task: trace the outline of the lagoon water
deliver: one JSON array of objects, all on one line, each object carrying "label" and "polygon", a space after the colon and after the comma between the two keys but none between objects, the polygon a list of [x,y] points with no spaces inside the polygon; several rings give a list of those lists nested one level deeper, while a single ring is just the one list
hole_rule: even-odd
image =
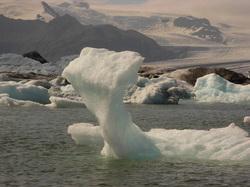
[{"label": "lagoon water", "polygon": [[[104,158],[100,154],[102,147],[96,145],[86,146],[80,146],[76,145],[67,133],[67,127],[73,123],[84,122],[96,124],[96,120],[92,114],[86,109],[49,109],[44,107],[30,108],[12,108],[0,107],[0,187],[17,186],[31,187],[35,186],[54,187],[71,187],[112,186],[116,187],[129,186],[219,186],[250,186],[250,163],[243,162],[221,161],[193,160],[184,160],[163,158],[147,161],[140,161],[118,160]],[[250,132],[250,126],[244,126],[242,122],[244,117],[250,114],[250,106],[245,105],[225,104],[199,104],[191,102],[183,102],[179,105],[126,105],[131,113],[136,124],[140,126],[145,132],[153,128],[180,129],[208,129],[228,126],[232,121],[249,132]]]}]

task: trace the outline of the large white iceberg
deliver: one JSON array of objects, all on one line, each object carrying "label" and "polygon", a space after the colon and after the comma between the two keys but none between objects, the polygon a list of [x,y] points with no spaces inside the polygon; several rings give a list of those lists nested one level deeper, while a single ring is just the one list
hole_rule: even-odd
[{"label": "large white iceberg", "polygon": [[193,91],[195,95],[196,100],[202,102],[212,102],[231,103],[250,102],[250,85],[240,85],[232,83],[228,81],[216,74],[210,74],[197,79],[197,80]]},{"label": "large white iceberg", "polygon": [[160,152],[151,139],[133,123],[130,115],[124,107],[122,98],[128,86],[135,83],[137,76],[137,72],[144,59],[137,53],[127,51],[118,53],[102,49],[85,48],[83,49],[79,58],[77,58],[69,64],[63,72],[63,76],[72,84],[75,89],[84,99],[85,103],[89,110],[95,114],[101,127],[102,135],[104,139],[105,145],[102,151],[102,154],[119,158],[152,158],[160,155]]},{"label": "large white iceberg", "polygon": [[85,48],[81,53],[80,57],[71,62],[68,67],[64,70],[63,75],[70,81],[77,92],[83,96],[87,107],[91,111],[96,115],[100,126],[96,126],[89,124],[73,124],[68,128],[68,132],[78,144],[82,144],[89,145],[89,143],[93,143],[105,144],[101,154],[118,158],[142,159],[140,158],[153,158],[162,155],[173,158],[203,159],[222,160],[245,160],[250,161],[250,139],[247,132],[233,124],[225,128],[207,130],[177,130],[153,129],[148,132],[142,132],[139,127],[133,123],[130,115],[123,106],[122,98],[127,86],[135,83],[137,76],[137,71],[143,59],[137,53],[131,52],[122,52],[118,53],[101,49]]},{"label": "large white iceberg", "polygon": [[17,82],[9,81],[5,81],[7,82],[0,82],[0,94],[8,94],[9,97],[14,99],[27,101],[31,101],[43,104],[48,104],[49,102],[49,95],[48,90],[40,86],[36,86],[28,84],[24,84]]}]

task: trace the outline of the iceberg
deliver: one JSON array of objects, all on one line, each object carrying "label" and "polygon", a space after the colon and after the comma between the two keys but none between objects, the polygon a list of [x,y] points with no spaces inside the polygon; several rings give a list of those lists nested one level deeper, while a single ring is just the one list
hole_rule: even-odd
[{"label": "iceberg", "polygon": [[[160,151],[162,155],[168,158],[178,159],[194,160],[192,159],[209,160],[219,160],[250,161],[250,141],[249,134],[245,131],[232,123],[228,127],[206,130],[193,130],[189,129],[183,130],[169,129],[171,130],[161,129],[153,129],[146,133],[147,136],[151,138]],[[74,124],[69,127],[68,132],[72,137],[72,138],[77,144],[89,146],[89,143],[96,145],[103,145],[104,140],[101,131],[101,127],[83,123],[81,124]]]},{"label": "iceberg", "polygon": [[[148,132],[144,132],[137,126],[133,123],[130,115],[126,110],[122,101],[123,96],[127,87],[136,83],[137,75],[137,71],[143,60],[139,54],[127,51],[118,53],[102,49],[84,48],[79,57],[70,63],[63,72],[63,76],[66,77],[75,89],[84,99],[86,105],[89,110],[94,113],[98,120],[99,126],[84,123],[80,124],[73,124],[68,128],[68,132],[76,143],[82,145],[97,144],[104,145],[101,153],[106,156],[125,159],[150,159],[165,156],[169,158],[192,159],[230,160],[250,161],[250,139],[247,132],[233,124],[227,127],[207,130],[179,130],[173,129],[169,130],[163,129],[153,129]],[[144,84],[146,80],[141,80],[140,84]]]},{"label": "iceberg", "polygon": [[228,81],[216,74],[211,74],[198,78],[196,84],[195,84],[193,92],[195,95],[196,100],[202,102],[212,102],[231,103],[240,103],[245,102],[250,103],[250,85],[240,85],[232,83]]},{"label": "iceberg", "polygon": [[190,99],[191,97],[191,86],[188,86],[184,81],[180,81],[175,79],[169,78],[165,75],[163,75],[158,78],[149,79],[147,78],[139,77],[137,82],[136,85],[131,87],[128,92],[124,99],[125,104],[126,103],[148,104],[178,104],[179,99]]},{"label": "iceberg", "polygon": [[102,135],[105,144],[102,153],[104,155],[119,158],[142,159],[153,158],[160,156],[160,152],[151,139],[133,123],[130,115],[124,107],[122,98],[128,86],[135,83],[137,76],[137,72],[144,59],[137,53],[127,51],[118,53],[104,49],[84,48],[79,57],[72,61],[65,69],[62,75],[72,84],[75,89],[83,98],[88,109],[96,116],[101,127]]},{"label": "iceberg", "polygon": [[19,100],[11,98],[10,98],[8,94],[0,94],[0,106],[15,107],[33,107],[42,106],[44,105],[35,102],[29,101]]},{"label": "iceberg", "polygon": [[87,123],[77,123],[79,124],[75,124],[68,127],[68,134],[70,134],[72,135],[72,139],[74,140],[76,144],[89,146],[90,145],[104,145],[104,140],[102,136],[101,128],[99,126],[95,126],[91,124]]},{"label": "iceberg", "polygon": [[30,101],[39,103],[44,104],[48,104],[49,102],[49,95],[48,90],[40,86],[31,85],[27,84],[23,84],[18,82],[11,81],[8,81],[4,82],[0,82],[0,94],[8,94],[9,97],[13,99],[19,100]]},{"label": "iceberg", "polygon": [[46,105],[46,106],[54,108],[81,108],[85,107],[85,105],[82,101],[65,98],[52,96],[49,99],[51,103],[51,104]]}]

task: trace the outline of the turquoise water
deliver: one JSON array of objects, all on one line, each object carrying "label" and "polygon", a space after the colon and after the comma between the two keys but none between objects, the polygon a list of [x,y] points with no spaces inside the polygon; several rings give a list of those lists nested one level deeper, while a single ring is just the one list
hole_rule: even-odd
[{"label": "turquoise water", "polygon": [[[209,161],[201,160],[175,160],[164,158],[148,161],[140,161],[118,160],[103,158],[100,154],[101,147],[97,146],[76,146],[67,133],[67,126],[73,123],[83,122],[96,123],[95,118],[85,109],[49,109],[40,107],[36,108],[1,108],[0,110],[0,186],[21,186],[28,187],[41,186],[48,187],[109,186],[119,187],[122,186],[250,186],[250,163]],[[126,105],[131,113],[136,124],[140,126],[143,130],[148,130],[152,128],[181,129],[207,129],[228,126],[231,122],[235,122],[250,133],[250,127],[242,124],[243,117],[250,114],[250,106],[225,104],[197,104],[189,102],[178,105],[159,106],[151,105]]]}]

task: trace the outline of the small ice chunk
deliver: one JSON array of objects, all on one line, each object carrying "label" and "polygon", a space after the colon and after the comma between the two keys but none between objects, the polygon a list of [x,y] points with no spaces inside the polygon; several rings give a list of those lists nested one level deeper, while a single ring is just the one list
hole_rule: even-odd
[{"label": "small ice chunk", "polygon": [[81,108],[85,107],[85,105],[82,101],[76,100],[74,100],[66,98],[51,96],[49,99],[51,102],[52,103],[45,106],[56,108]]},{"label": "small ice chunk", "polygon": [[103,139],[101,134],[101,130],[100,126],[95,126],[91,124],[87,123],[76,123],[78,124],[74,124],[68,127],[68,134],[70,134],[75,143],[81,145],[88,145],[88,146],[93,144],[100,145],[104,145],[104,139]]}]

